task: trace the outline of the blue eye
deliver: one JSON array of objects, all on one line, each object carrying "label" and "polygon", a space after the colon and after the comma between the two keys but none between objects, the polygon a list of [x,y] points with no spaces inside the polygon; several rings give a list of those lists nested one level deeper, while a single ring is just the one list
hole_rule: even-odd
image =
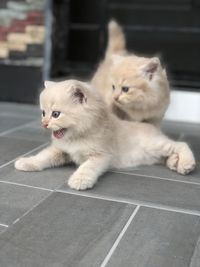
[{"label": "blue eye", "polygon": [[61,112],[57,111],[53,111],[52,114],[53,119],[54,118],[58,118]]},{"label": "blue eye", "polygon": [[46,111],[42,110],[42,116],[45,117],[45,112]]},{"label": "blue eye", "polygon": [[129,87],[128,86],[124,86],[121,88],[123,92],[128,92],[129,91]]}]

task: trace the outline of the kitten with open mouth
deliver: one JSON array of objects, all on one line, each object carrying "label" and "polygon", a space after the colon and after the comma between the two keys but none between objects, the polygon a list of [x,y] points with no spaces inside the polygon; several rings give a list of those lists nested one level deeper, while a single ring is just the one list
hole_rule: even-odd
[{"label": "kitten with open mouth", "polygon": [[195,160],[192,152],[187,144],[183,142],[175,142],[164,135],[161,131],[151,124],[121,120],[110,112],[107,106],[95,90],[90,84],[85,83],[74,80],[67,80],[67,81],[55,83],[50,82],[46,83],[46,87],[42,92],[40,96],[40,104],[42,111],[42,122],[45,128],[50,128],[53,132],[52,144],[34,156],[18,159],[15,163],[15,168],[24,171],[40,171],[46,168],[58,166],[73,162],[79,166],[69,179],[68,184],[70,188],[78,190],[84,190],[93,187],[100,175],[110,168],[117,168],[134,167],[140,165],[149,165],[162,162],[165,162],[168,168],[184,175],[192,171],[195,167]]},{"label": "kitten with open mouth", "polygon": [[65,134],[67,130],[68,129],[63,128],[56,131],[53,131],[53,136],[58,139],[61,139]]}]

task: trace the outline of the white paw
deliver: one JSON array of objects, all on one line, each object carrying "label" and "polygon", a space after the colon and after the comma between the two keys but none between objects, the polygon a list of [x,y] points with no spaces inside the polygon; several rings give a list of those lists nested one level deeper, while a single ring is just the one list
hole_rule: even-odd
[{"label": "white paw", "polygon": [[177,153],[172,154],[168,159],[167,158],[166,165],[167,165],[169,169],[174,170],[175,170],[176,172],[177,168],[179,157]]},{"label": "white paw", "polygon": [[23,171],[40,171],[41,169],[35,164],[33,159],[31,157],[29,158],[20,158],[17,160],[16,161],[14,165],[16,169]]},{"label": "white paw", "polygon": [[188,160],[190,161],[180,162],[178,165],[177,172],[183,175],[185,175],[191,172],[195,169],[196,164],[194,160]]},{"label": "white paw", "polygon": [[172,155],[168,158],[166,163],[169,168],[176,171],[181,174],[184,175],[185,175],[189,173],[194,170],[196,165],[195,160],[192,154],[186,154],[181,153],[177,154],[174,154]]},{"label": "white paw", "polygon": [[80,190],[85,190],[93,187],[95,182],[91,179],[89,179],[81,175],[73,175],[69,178],[68,183],[69,187],[73,189]]}]

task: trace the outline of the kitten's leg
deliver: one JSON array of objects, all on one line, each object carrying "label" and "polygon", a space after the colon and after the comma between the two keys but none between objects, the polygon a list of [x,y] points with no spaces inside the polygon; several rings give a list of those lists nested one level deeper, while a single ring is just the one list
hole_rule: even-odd
[{"label": "kitten's leg", "polygon": [[69,161],[69,159],[68,155],[64,154],[63,152],[52,145],[39,152],[37,155],[24,158],[19,158],[15,163],[15,168],[19,170],[26,171],[40,171],[46,168],[53,167],[57,166],[62,165],[68,161]]},{"label": "kitten's leg", "polygon": [[161,156],[166,158],[166,164],[169,169],[174,170],[181,174],[185,175],[189,173],[193,170],[194,170],[195,166],[196,165],[194,156],[191,150],[187,144],[188,143],[182,142],[176,142],[162,135],[161,139],[154,143],[158,143],[154,146],[158,148],[158,155],[160,152]]},{"label": "kitten's leg", "polygon": [[110,164],[110,157],[104,156],[95,156],[97,157],[92,157],[79,166],[79,167],[72,175],[69,179],[68,182],[69,187],[73,189],[80,190],[84,190],[90,188],[92,188],[96,182],[99,176],[105,172],[108,168]]}]

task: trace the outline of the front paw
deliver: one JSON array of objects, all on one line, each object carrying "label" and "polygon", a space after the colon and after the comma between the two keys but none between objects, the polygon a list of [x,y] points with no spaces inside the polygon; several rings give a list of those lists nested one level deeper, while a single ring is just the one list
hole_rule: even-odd
[{"label": "front paw", "polygon": [[169,157],[166,163],[168,167],[172,170],[174,170],[183,175],[185,175],[193,171],[194,170],[196,165],[195,160],[192,154],[190,153],[189,155],[185,154],[179,154],[175,153]]},{"label": "front paw", "polygon": [[80,190],[85,190],[93,187],[95,183],[95,181],[91,179],[89,179],[83,175],[81,175],[75,174],[77,175],[73,175],[69,178],[68,183],[69,187],[73,189]]},{"label": "front paw", "polygon": [[28,157],[30,158],[20,158],[17,160],[16,161],[14,165],[16,169],[23,171],[39,171],[42,169],[40,168],[39,168],[32,157]]},{"label": "front paw", "polygon": [[196,165],[195,161],[192,157],[191,159],[183,159],[181,162],[180,160],[177,168],[177,172],[183,175],[189,174],[191,172],[195,169]]}]

